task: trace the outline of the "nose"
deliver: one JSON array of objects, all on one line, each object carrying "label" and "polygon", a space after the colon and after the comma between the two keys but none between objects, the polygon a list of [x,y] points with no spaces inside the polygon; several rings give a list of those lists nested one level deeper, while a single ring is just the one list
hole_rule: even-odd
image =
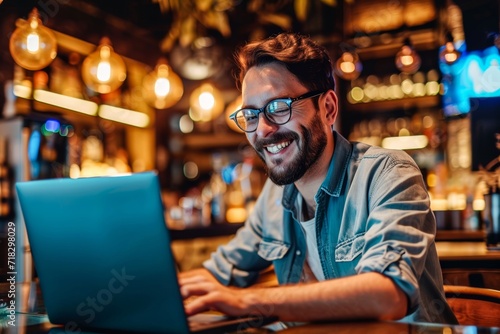
[{"label": "nose", "polygon": [[259,120],[256,131],[254,133],[259,137],[264,138],[273,133],[277,130],[278,127],[279,126],[271,122],[265,117],[264,113],[260,113],[259,116]]}]

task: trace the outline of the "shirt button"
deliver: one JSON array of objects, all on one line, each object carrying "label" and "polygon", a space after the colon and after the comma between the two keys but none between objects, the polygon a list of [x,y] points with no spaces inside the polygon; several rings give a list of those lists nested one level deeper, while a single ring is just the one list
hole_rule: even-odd
[{"label": "shirt button", "polygon": [[297,250],[296,253],[297,256],[300,256],[301,255],[301,251],[299,250]]}]

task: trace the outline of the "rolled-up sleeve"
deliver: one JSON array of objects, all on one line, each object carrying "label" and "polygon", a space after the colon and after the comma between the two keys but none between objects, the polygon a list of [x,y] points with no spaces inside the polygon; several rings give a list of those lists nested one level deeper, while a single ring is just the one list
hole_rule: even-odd
[{"label": "rolled-up sleeve", "polygon": [[417,166],[402,155],[400,159],[396,158],[386,159],[380,169],[380,174],[374,178],[369,191],[369,212],[366,232],[364,236],[364,248],[361,258],[356,267],[357,273],[370,272],[378,272],[392,279],[399,288],[408,296],[409,304],[408,313],[412,313],[419,305],[419,280],[425,267],[429,245],[434,242],[435,228],[435,218],[429,206],[429,199],[421,173]]}]

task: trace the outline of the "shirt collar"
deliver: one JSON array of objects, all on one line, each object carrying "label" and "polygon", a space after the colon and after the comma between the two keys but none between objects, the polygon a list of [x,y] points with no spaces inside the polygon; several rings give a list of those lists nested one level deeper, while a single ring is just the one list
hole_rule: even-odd
[{"label": "shirt collar", "polygon": [[[347,170],[349,166],[349,161],[352,151],[352,144],[344,137],[335,131],[333,131],[335,144],[334,153],[332,156],[326,177],[320,188],[323,191],[332,196],[339,197],[344,183],[346,179]],[[294,184],[289,184],[284,186],[282,202],[283,207],[288,210],[292,210],[298,191]]]},{"label": "shirt collar", "polygon": [[334,153],[331,160],[326,178],[322,184],[321,189],[332,196],[338,197],[340,194],[346,178],[347,170],[349,166],[349,160],[352,154],[352,144],[345,138],[335,131],[333,131],[335,143]]}]

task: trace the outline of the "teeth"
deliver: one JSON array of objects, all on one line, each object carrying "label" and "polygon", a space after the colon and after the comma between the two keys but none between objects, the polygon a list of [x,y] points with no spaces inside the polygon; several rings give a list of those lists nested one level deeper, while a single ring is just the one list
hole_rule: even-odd
[{"label": "teeth", "polygon": [[286,147],[290,145],[291,142],[284,142],[276,145],[268,146],[266,148],[267,151],[274,154],[277,153]]}]

